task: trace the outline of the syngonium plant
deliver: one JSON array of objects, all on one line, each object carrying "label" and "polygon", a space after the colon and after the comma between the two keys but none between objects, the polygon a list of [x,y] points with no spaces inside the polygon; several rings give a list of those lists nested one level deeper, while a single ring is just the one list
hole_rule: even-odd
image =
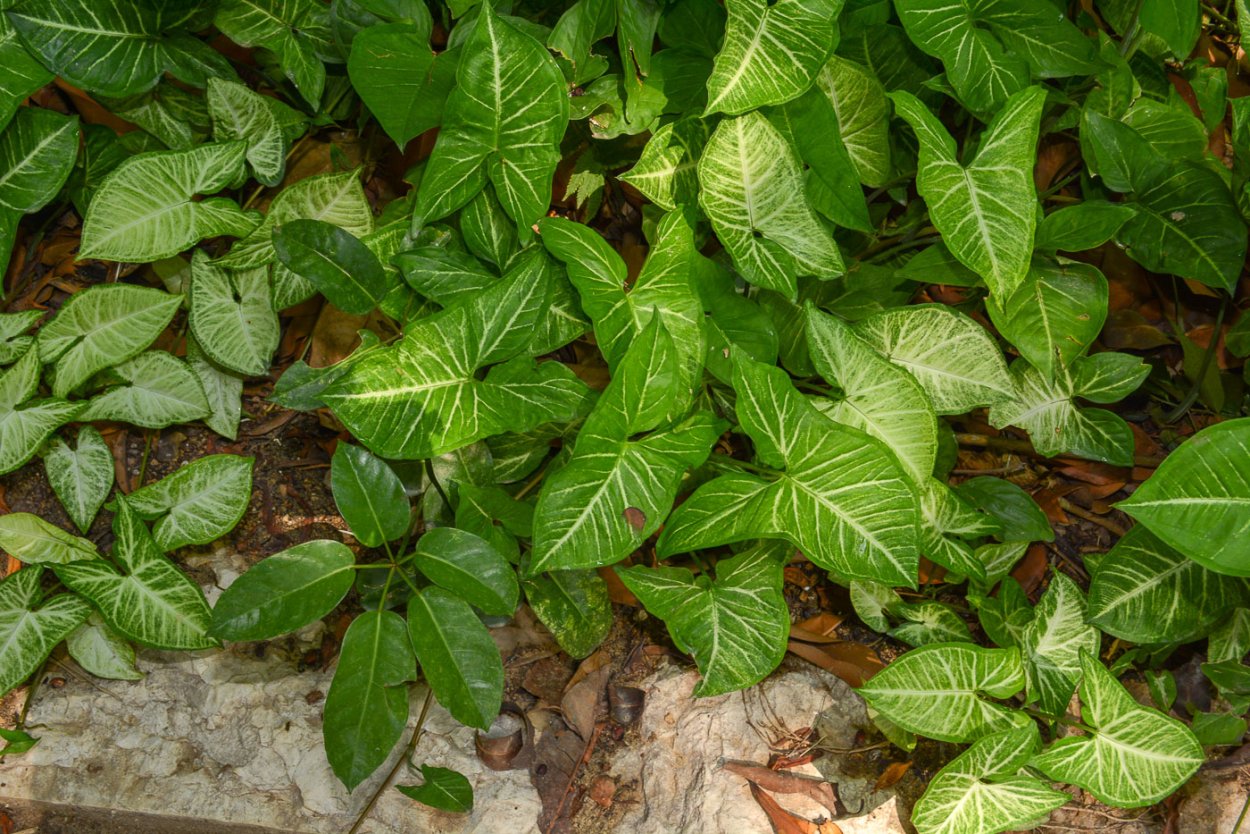
[{"label": "syngonium plant", "polygon": [[[94,423],[113,420],[151,429],[197,421],[234,440],[244,380],[268,377],[281,336],[279,312],[313,297],[369,320],[354,354],[326,368],[295,361],[272,386],[274,404],[329,413],[347,430],[331,460],[332,493],[357,545],[309,541],[263,559],[210,605],[167,554],[225,536],[248,508],[252,460],[234,455],[207,456],[109,503],[116,539],[107,557],[90,541],[25,512],[0,516],[0,546],[25,566],[0,583],[0,691],[20,686],[62,640],[82,667],[102,677],[137,679],[133,644],[184,650],[276,637],[321,619],[353,593],[363,609],[347,630],[325,708],[325,752],[349,790],[383,765],[408,725],[408,688],[419,680],[462,723],[486,729],[499,711],[505,674],[483,618],[508,618],[523,599],[572,657],[591,654],[613,623],[603,571],[611,568],[700,668],[699,697],[752,686],[781,662],[790,626],[781,571],[799,554],[847,587],[862,622],[914,647],[860,688],[882,732],[905,748],[919,735],[972,746],[935,776],[912,816],[921,833],[979,834],[1026,827],[1070,799],[1052,783],[1077,785],[1112,806],[1135,807],[1165,798],[1195,773],[1208,746],[1237,743],[1244,733],[1250,636],[1250,425],[1238,392],[1182,332],[1192,393],[1158,367],[1147,387],[1179,415],[1200,404],[1229,418],[1193,434],[1119,507],[1139,523],[1090,567],[1088,590],[1057,570],[1035,603],[1010,574],[1030,543],[1055,539],[1049,520],[1021,487],[992,475],[952,484],[954,421],[982,408],[991,426],[1026,436],[1037,454],[1132,466],[1135,435],[1111,405],[1135,393],[1152,373],[1140,357],[1098,344],[1111,302],[1094,250],[1119,247],[1171,295],[1181,280],[1231,306],[1245,262],[1250,112],[1215,56],[1237,40],[1241,0],[1218,11],[1191,0],[1003,0],[580,0],[560,3],[462,0],[222,0],[216,2],[7,0],[0,7],[0,239],[7,257],[24,217],[81,216],[80,260],[153,266],[76,292],[49,315],[38,309],[0,314],[0,472],[14,472],[39,454],[70,519],[84,535],[113,490],[113,456]],[[1203,637],[1220,707],[1184,721],[1132,698],[1118,678]],[[470,807],[473,793],[462,775],[426,766],[411,797],[454,811]],[[355,132],[361,165],[336,152],[317,174],[287,163],[330,125]],[[406,149],[417,162],[397,188],[366,189],[382,156]],[[648,242],[641,265],[610,243],[632,221]],[[1240,316],[1224,338],[1232,355],[1250,354],[1250,317]],[[93,111],[66,115],[84,96],[136,129],[120,135]],[[1167,672],[1150,672],[1156,706],[1174,706]],[[980,628],[935,596],[962,590]],[[946,576],[909,603],[921,570]],[[1103,634],[1131,648],[1103,665]],[[1039,167],[1039,146],[1066,162]]]}]

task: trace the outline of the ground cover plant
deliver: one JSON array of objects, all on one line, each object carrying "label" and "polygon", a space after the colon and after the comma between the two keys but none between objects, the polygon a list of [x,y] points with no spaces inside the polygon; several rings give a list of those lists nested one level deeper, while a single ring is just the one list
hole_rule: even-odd
[{"label": "ground cover plant", "polygon": [[[612,628],[609,570],[698,665],[700,698],[752,686],[786,654],[792,616],[782,591],[786,565],[807,561],[845,589],[859,621],[909,649],[858,687],[881,734],[905,750],[927,737],[967,747],[935,775],[912,815],[920,833],[980,834],[1031,827],[1083,789],[1111,807],[1150,806],[1179,790],[1209,755],[1243,742],[1250,688],[1250,427],[1246,259],[1250,125],[1240,28],[1244,3],[1158,0],[577,0],[573,2],[322,0],[0,0],[0,249],[9,265],[0,324],[0,474],[41,466],[77,531],[22,511],[0,515],[0,547],[13,558],[0,585],[0,693],[24,684],[61,642],[86,672],[136,680],[135,645],[192,651],[293,633],[348,602],[353,612],[325,704],[325,755],[348,790],[372,776],[404,739],[414,683],[466,725],[486,730],[500,711],[505,671],[489,630],[526,603],[571,657],[589,656]],[[287,410],[316,412],[340,433],[328,476],[350,539],[311,540],[267,556],[210,604],[180,566],[179,551],[216,542],[244,517],[253,490],[251,457],[209,454],[156,481],[115,490],[116,459],[102,432],[123,423],[154,433],[197,420],[231,441],[239,435],[245,385]],[[960,445],[1006,449],[1068,468],[1098,487],[1096,519],[1116,508],[1135,522],[1106,552],[1066,553],[1055,546],[1054,515],[1085,510],[1053,494],[1042,507],[1009,471],[957,469]],[[335,361],[274,363],[293,313],[320,304],[360,318],[355,350]],[[471,807],[472,789],[461,774],[427,765],[408,795],[446,811]],[[1211,697],[1199,707],[1178,693],[1175,658],[1197,658]],[[330,149],[317,167],[297,166],[297,149],[321,135]],[[55,232],[71,242],[59,261],[33,257]],[[20,728],[0,731],[13,755],[36,743]],[[86,537],[102,512],[112,529]]]}]

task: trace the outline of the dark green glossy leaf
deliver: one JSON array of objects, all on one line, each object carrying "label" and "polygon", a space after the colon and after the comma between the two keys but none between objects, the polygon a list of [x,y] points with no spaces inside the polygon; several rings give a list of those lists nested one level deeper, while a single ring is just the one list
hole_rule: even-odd
[{"label": "dark green glossy leaf", "polygon": [[402,538],[411,524],[411,509],[402,482],[388,465],[365,448],[346,443],[339,443],[335,450],[331,464],[331,486],[336,505],[351,529],[353,535],[366,547],[377,547]]},{"label": "dark green glossy leaf", "polygon": [[519,596],[519,588],[514,570],[505,558],[487,541],[469,532],[447,527],[437,527],[427,531],[418,541],[414,554],[414,566],[431,581],[488,614],[498,616],[511,616],[515,611]]},{"label": "dark green glossy leaf", "polygon": [[440,704],[462,723],[484,730],[488,728],[498,713],[502,702],[504,672],[499,652],[489,633],[467,602],[441,588],[427,588],[409,598],[407,612],[409,635],[426,679]]},{"label": "dark green glossy leaf", "polygon": [[467,778],[459,772],[445,768],[422,765],[420,769],[424,782],[418,786],[397,786],[397,790],[406,796],[428,806],[444,811],[463,813],[470,811],[473,805],[473,789]]}]

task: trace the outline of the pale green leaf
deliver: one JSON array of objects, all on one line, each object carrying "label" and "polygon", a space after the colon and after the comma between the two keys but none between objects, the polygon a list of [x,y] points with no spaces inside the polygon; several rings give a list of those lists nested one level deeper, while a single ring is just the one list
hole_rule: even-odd
[{"label": "pale green leaf", "polygon": [[136,356],[151,344],[166,327],[181,304],[183,298],[154,289],[123,284],[100,284],[74,294],[38,333],[39,358],[45,363],[56,362],[53,378],[53,393],[61,398],[71,392],[98,371]]},{"label": "pale green leaf", "polygon": [[93,612],[85,622],[66,637],[66,647],[70,655],[85,671],[97,677],[115,680],[141,680],[144,676],[135,666],[135,650],[131,644],[111,629],[97,613]]},{"label": "pale green leaf", "polygon": [[85,407],[85,402],[70,402],[57,398],[30,400],[37,393],[41,366],[37,348],[31,346],[20,360],[0,373],[0,474],[11,472],[29,461],[56,429],[78,416]]},{"label": "pale green leaf", "polygon": [[927,203],[933,224],[942,232],[943,241],[954,256],[984,279],[994,296],[1007,297],[1023,282],[1029,267],[1037,218],[1037,198],[1032,174],[1045,93],[1041,87],[1031,87],[1009,98],[985,130],[975,156],[966,165],[961,163],[953,137],[920,100],[903,91],[890,94],[900,115],[911,125],[921,143],[916,187]]},{"label": "pale green leaf", "polygon": [[920,499],[921,525],[921,552],[931,560],[960,576],[967,576],[979,581],[985,581],[984,567],[974,554],[971,547],[963,539],[984,537],[999,532],[999,525],[990,517],[978,512],[967,502],[943,482],[929,476],[917,483]]},{"label": "pale green leaf", "polygon": [[119,498],[113,525],[116,540],[110,555],[125,573],[103,558],[56,565],[57,576],[65,585],[90,600],[111,627],[125,637],[155,648],[190,650],[210,648],[218,644],[207,634],[211,613],[202,591],[163,555],[140,518],[123,498]]},{"label": "pale green leaf", "polygon": [[35,515],[23,512],[0,515],[0,548],[20,561],[29,564],[59,564],[100,558],[95,545],[89,540],[72,535]]},{"label": "pale green leaf", "polygon": [[20,570],[0,581],[0,693],[6,694],[20,684],[36,670],[57,644],[82,623],[90,612],[90,606],[75,594],[59,594],[44,602],[40,583],[42,572],[41,568],[33,567]]},{"label": "pale green leaf", "polygon": [[920,834],[997,834],[1004,831],[1028,828],[1071,799],[1070,795],[1054,789],[1023,770],[1040,745],[1036,727],[1023,727],[986,736],[944,767],[933,778],[912,811],[912,822]]},{"label": "pale green leaf", "polygon": [[1237,607],[1222,623],[1209,633],[1207,657],[1209,662],[1218,663],[1229,661],[1241,661],[1250,650],[1250,608]]},{"label": "pale green leaf", "polygon": [[892,175],[892,164],[889,131],[890,105],[883,87],[874,75],[859,64],[836,55],[831,57],[816,77],[816,88],[830,100],[836,112],[841,138],[849,154],[859,178],[864,184],[875,187],[884,186]]},{"label": "pale green leaf", "polygon": [[520,229],[526,230],[546,213],[550,203],[552,177],[560,158],[559,145],[570,115],[564,79],[551,54],[541,43],[498,15],[484,3],[457,68],[456,85],[448,98],[438,140],[426,166],[414,211],[414,223],[421,224],[440,219],[470,201],[489,180],[502,205]]},{"label": "pale green leaf", "polygon": [[796,279],[801,274],[833,279],[845,271],[840,252],[806,201],[802,169],[788,143],[762,114],[752,113],[722,121],[709,140],[697,167],[701,190],[699,202],[740,272],[752,283],[793,298],[797,292]]},{"label": "pale green leaf", "polygon": [[216,366],[207,356],[193,337],[188,335],[186,362],[202,387],[212,413],[203,419],[205,424],[216,433],[233,441],[237,436],[242,413],[241,407],[243,379],[240,375]]},{"label": "pale green leaf", "polygon": [[1111,635],[1135,643],[1150,644],[1187,642],[1205,635],[1230,609],[1248,600],[1240,580],[1214,572],[1177,552],[1155,536],[1143,525],[1130,529],[1098,563],[1090,583],[1088,621]]},{"label": "pale green leaf", "polygon": [[241,46],[260,46],[274,53],[286,77],[290,79],[307,103],[315,108],[319,105],[325,83],[325,70],[321,56],[330,46],[329,9],[317,0],[224,0],[219,5],[213,22],[222,33]]},{"label": "pale green leaf", "polygon": [[909,477],[884,445],[858,430],[837,424],[822,415],[794,388],[786,372],[738,356],[733,377],[738,420],[754,442],[757,457],[767,466],[785,466],[785,473],[771,480],[744,473],[723,475],[701,486],[670,518],[656,548],[661,556],[755,538],[781,538],[795,545],[813,562],[842,576],[913,586],[918,566],[916,494]]},{"label": "pale green leaf", "polygon": [[696,577],[686,568],[617,568],[617,572],[625,586],[636,595],[650,613],[664,620],[677,646],[693,656],[703,677],[694,690],[695,697],[709,697],[752,686],[770,673],[784,658],[789,626],[789,613],[782,592],[782,568],[788,549],[760,545],[735,557],[718,560],[713,581],[705,575]]},{"label": "pale green leaf", "polygon": [[1050,715],[1063,715],[1081,676],[1080,655],[1082,651],[1096,655],[1099,649],[1100,637],[1098,629],[1086,624],[1086,601],[1081,591],[1073,581],[1063,574],[1055,573],[1048,588],[1037,604],[1032,620],[1021,635],[1020,646],[1026,674],[1028,700],[1037,700],[1042,711]]},{"label": "pale green leaf", "polygon": [[898,605],[890,611],[904,622],[888,631],[891,637],[915,647],[939,643],[958,642],[971,642],[972,636],[967,624],[951,607],[939,602],[926,601]]},{"label": "pale green leaf", "polygon": [[855,333],[888,359],[910,373],[927,393],[937,414],[961,414],[979,406],[990,405],[1006,400],[1014,395],[1014,389],[999,347],[982,326],[964,314],[941,305],[917,305],[885,311],[857,322],[854,327]]},{"label": "pale green leaf", "polygon": [[148,351],[116,366],[105,380],[106,384],[117,383],[91,399],[80,417],[84,421],[105,420],[127,422],[147,428],[161,428],[177,423],[185,423],[208,416],[210,409],[202,387],[185,362],[163,351]]},{"label": "pale green leaf", "polygon": [[72,520],[83,533],[88,530],[114,483],[114,456],[98,431],[93,426],[83,426],[78,431],[76,448],[72,448],[64,439],[54,438],[48,445],[44,453],[44,464],[49,482]]},{"label": "pale green leaf", "polygon": [[219,197],[195,201],[195,195],[213,193],[242,178],[247,145],[242,141],[201,145],[188,150],[150,152],[126,159],[106,177],[90,203],[83,225],[79,257],[118,261],[149,262],[173,256],[205,238],[226,235],[240,237],[248,234],[256,225],[256,216],[244,212],[231,199]]},{"label": "pale green leaf", "polygon": [[699,188],[697,166],[710,133],[708,123],[698,118],[686,117],[662,126],[652,134],[634,167],[619,178],[635,187],[649,199],[666,211],[673,211],[681,204],[694,204]]},{"label": "pale green leaf", "polygon": [[907,652],[857,690],[870,706],[898,725],[914,733],[945,741],[964,742],[975,740],[988,734],[1024,726],[1030,721],[1025,715],[994,702],[990,698],[1007,699],[1025,688],[1025,674],[1018,649],[988,649],[965,643],[932,644]]},{"label": "pale green leaf", "polygon": [[22,357],[35,342],[35,335],[25,335],[45,314],[43,310],[36,309],[11,313],[0,313],[0,366],[7,365]]},{"label": "pale green leaf", "polygon": [[783,103],[799,96],[809,88],[837,42],[837,18],[843,0],[726,0],[728,16],[724,41],[714,60],[713,72],[707,83],[709,101],[704,115],[720,112],[736,115],[767,105]]},{"label": "pale green leaf", "polygon": [[1090,729],[1085,735],[1062,738],[1031,760],[1030,764],[1051,778],[1079,786],[1107,804],[1127,808],[1143,807],[1166,797],[1186,782],[1204,761],[1203,750],[1190,730],[1179,721],[1151,708],[1141,706],[1095,657],[1083,651],[1081,657],[1082,678],[1079,689],[1082,706],[1082,722]]},{"label": "pale green leaf", "polygon": [[212,263],[203,251],[197,250],[192,258],[191,273],[189,325],[192,333],[205,354],[220,367],[247,376],[265,376],[280,338],[279,319],[272,306],[268,270],[263,267],[237,271],[227,270]]},{"label": "pale green leaf", "polygon": [[29,107],[20,109],[0,135],[0,211],[27,213],[43,208],[56,196],[67,179],[77,157],[79,138],[78,118],[65,116],[50,110]]},{"label": "pale green leaf", "polygon": [[288,132],[303,131],[303,116],[275,99],[256,93],[241,83],[213,78],[209,81],[207,93],[208,110],[212,119],[213,139],[219,142],[242,140],[247,143],[246,158],[258,182],[270,186],[277,186],[282,180],[286,164]]},{"label": "pale green leaf", "polygon": [[153,534],[156,543],[166,552],[191,544],[208,544],[230,531],[243,516],[251,497],[252,469],[255,458],[226,454],[204,456],[186,464],[159,481],[136,490],[125,499],[136,515],[148,521],[154,521]]},{"label": "pale green leaf", "polygon": [[885,443],[917,482],[927,480],[933,472],[937,447],[937,417],[924,390],[910,374],[883,358],[852,331],[849,325],[834,317],[821,312],[808,302],[806,334],[813,364],[822,377],[842,391],[842,399],[831,401],[827,408],[817,401],[817,408],[835,421],[864,431]]}]

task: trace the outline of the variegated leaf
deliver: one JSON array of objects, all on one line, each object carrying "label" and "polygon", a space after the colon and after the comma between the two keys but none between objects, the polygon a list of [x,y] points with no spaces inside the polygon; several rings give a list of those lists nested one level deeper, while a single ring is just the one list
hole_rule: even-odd
[{"label": "variegated leaf", "polygon": [[157,482],[137,489],[126,498],[126,502],[137,516],[149,521],[154,521],[153,534],[156,544],[166,552],[191,544],[208,544],[229,532],[240,520],[251,498],[253,458],[226,454],[199,457]]},{"label": "variegated leaf", "polygon": [[79,428],[75,449],[64,440],[55,437],[48,445],[44,453],[44,464],[49,482],[72,520],[82,532],[86,533],[114,483],[114,457],[98,430],[89,425]]},{"label": "variegated leaf", "polygon": [[30,567],[18,571],[0,581],[0,694],[6,694],[30,676],[50,654],[55,646],[86,619],[91,609],[85,600],[75,594],[59,594],[46,601],[40,584],[42,568]]}]

